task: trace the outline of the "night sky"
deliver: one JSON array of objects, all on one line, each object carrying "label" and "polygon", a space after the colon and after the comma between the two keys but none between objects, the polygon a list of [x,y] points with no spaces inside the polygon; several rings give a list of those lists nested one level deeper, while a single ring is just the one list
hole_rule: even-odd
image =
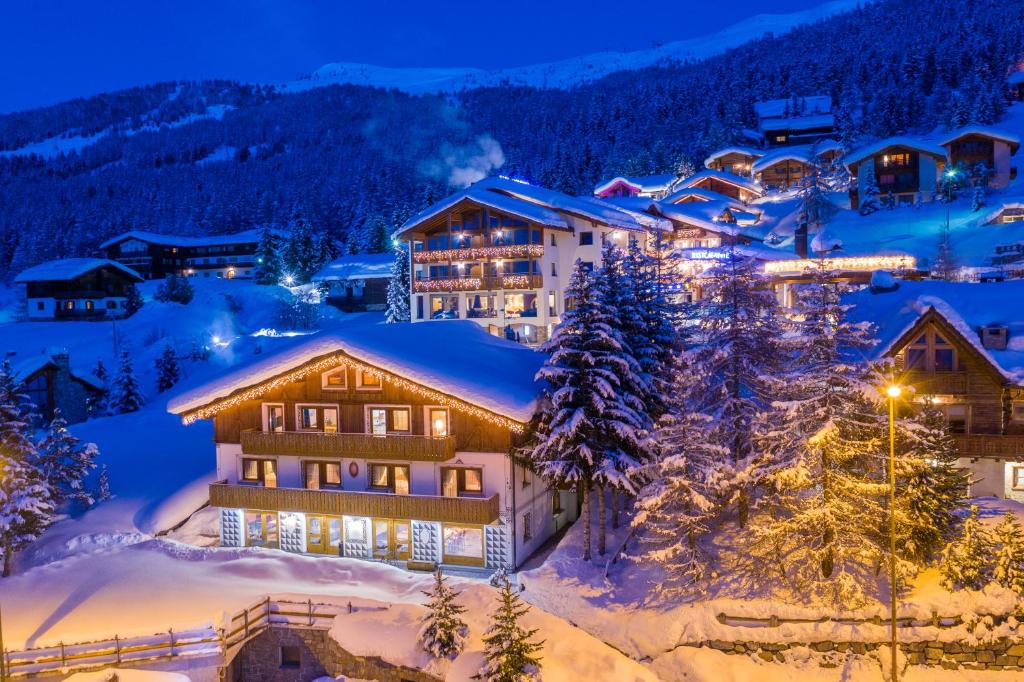
[{"label": "night sky", "polygon": [[[296,0],[238,2],[234,0],[123,1],[117,0],[33,0],[3,3],[4,38],[0,42],[0,112],[18,110],[105,91],[166,80],[224,78],[258,82],[277,82],[294,79],[330,61],[353,61],[388,66],[469,66],[487,68],[527,65],[603,50],[631,50],[713,32],[766,9],[764,3],[742,0],[726,3],[686,0],[669,3],[622,2],[618,0],[522,0],[518,1],[456,0],[447,2],[374,0],[368,2]],[[772,13],[786,13],[817,5],[822,0],[777,0],[769,6]]]}]

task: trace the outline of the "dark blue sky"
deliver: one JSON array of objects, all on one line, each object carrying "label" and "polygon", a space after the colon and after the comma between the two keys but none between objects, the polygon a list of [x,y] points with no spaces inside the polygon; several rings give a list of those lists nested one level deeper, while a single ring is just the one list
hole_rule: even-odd
[{"label": "dark blue sky", "polygon": [[[707,34],[766,9],[764,2],[688,0],[660,3],[601,0],[425,0],[393,1],[237,0],[25,0],[3,3],[4,36],[0,43],[0,112],[30,108],[79,96],[163,80],[221,78],[267,82],[290,80],[331,61],[354,61],[389,66],[470,66],[486,68],[524,65],[608,49],[627,50]],[[777,0],[769,5],[773,13],[784,13],[818,5],[822,0]]]}]

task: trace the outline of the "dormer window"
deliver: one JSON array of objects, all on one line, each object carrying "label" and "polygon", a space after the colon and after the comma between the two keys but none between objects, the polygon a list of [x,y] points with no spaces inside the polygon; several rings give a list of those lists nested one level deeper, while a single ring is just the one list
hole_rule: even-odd
[{"label": "dormer window", "polygon": [[326,372],[321,375],[322,383],[323,390],[345,390],[347,387],[347,372],[345,367],[341,367]]},{"label": "dormer window", "polygon": [[905,349],[905,369],[932,372],[954,371],[957,367],[956,348],[934,329],[930,329],[921,335]]},{"label": "dormer window", "polygon": [[382,379],[380,375],[375,374],[362,370],[357,370],[356,376],[357,380],[357,389],[362,390],[381,390],[382,386]]}]

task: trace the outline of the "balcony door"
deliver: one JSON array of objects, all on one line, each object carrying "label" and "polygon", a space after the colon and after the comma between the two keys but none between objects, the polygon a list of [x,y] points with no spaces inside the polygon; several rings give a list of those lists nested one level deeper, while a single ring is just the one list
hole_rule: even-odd
[{"label": "balcony door", "polygon": [[285,429],[285,413],[283,404],[270,404],[266,406],[266,416],[264,430],[269,433],[283,432]]}]

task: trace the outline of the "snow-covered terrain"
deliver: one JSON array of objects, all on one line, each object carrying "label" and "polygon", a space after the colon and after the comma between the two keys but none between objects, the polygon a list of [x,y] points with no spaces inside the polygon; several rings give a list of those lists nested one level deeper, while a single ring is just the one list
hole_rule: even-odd
[{"label": "snow-covered terrain", "polygon": [[758,14],[707,36],[671,42],[654,48],[629,52],[601,52],[550,63],[490,70],[471,68],[392,68],[347,62],[331,63],[321,67],[303,79],[284,84],[282,88],[287,91],[295,91],[335,84],[354,84],[398,89],[410,93],[447,92],[506,84],[550,88],[564,88],[601,78],[614,73],[713,56],[769,33],[780,34],[800,25],[853,9],[859,4],[856,0],[833,0],[805,10],[786,14]]}]

